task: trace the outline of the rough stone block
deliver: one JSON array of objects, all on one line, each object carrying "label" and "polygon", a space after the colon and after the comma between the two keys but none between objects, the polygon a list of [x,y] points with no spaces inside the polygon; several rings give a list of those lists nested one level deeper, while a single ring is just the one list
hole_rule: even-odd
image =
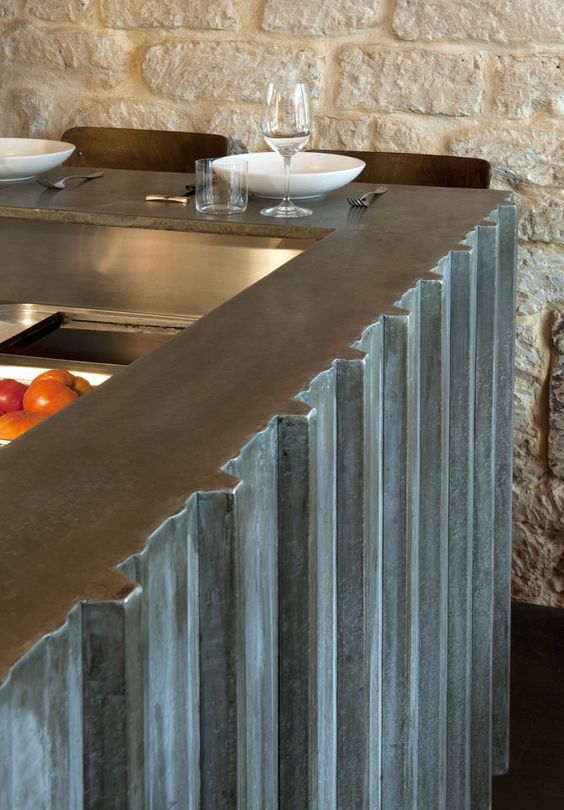
[{"label": "rough stone block", "polygon": [[382,4],[381,0],[334,0],[330,4],[323,0],[310,0],[306,3],[295,0],[267,0],[262,26],[265,30],[295,34],[318,36],[329,34],[340,35],[373,26]]},{"label": "rough stone block", "polygon": [[515,369],[518,380],[516,386],[518,393],[524,393],[533,386],[540,385],[543,381],[545,370],[548,364],[548,350],[543,361],[541,357],[541,347],[542,337],[540,333],[540,318],[530,318],[519,321],[516,326],[516,344],[518,348],[515,359]]},{"label": "rough stone block", "polygon": [[57,92],[51,84],[46,84],[40,93],[37,88],[20,90],[12,95],[11,104],[18,112],[21,122],[21,134],[34,137],[60,137],[62,131],[73,126],[97,126],[126,127],[140,129],[163,129],[189,131],[208,131],[208,118],[195,116],[174,106],[161,105],[134,98],[110,98],[97,93],[78,94],[73,98],[62,92]]},{"label": "rough stone block", "polygon": [[3,134],[7,137],[20,137],[24,136],[22,129],[22,121],[21,116],[13,103],[14,85],[19,85],[21,81],[16,80],[15,83],[8,78],[13,71],[8,67],[2,66],[0,61],[0,68],[4,80],[0,89],[0,107],[3,111],[2,118],[2,126]]},{"label": "rough stone block", "polygon": [[564,550],[564,538],[562,534],[562,515],[564,511],[564,482],[548,473],[545,466],[545,474],[536,487],[516,487],[514,493],[514,514],[516,522],[529,525],[543,531],[548,535],[553,532],[558,533]]},{"label": "rough stone block", "polygon": [[517,285],[517,313],[522,314],[532,314],[537,313],[543,309],[564,309],[564,254],[553,249],[532,248],[520,248],[519,255]]},{"label": "rough stone block", "polygon": [[560,67],[560,57],[547,55],[522,57],[508,56],[498,56],[495,61],[495,71],[498,88],[496,95],[495,110],[499,115],[512,118],[521,117],[529,117],[542,109],[555,113],[564,113],[564,81]]},{"label": "rough stone block", "polygon": [[268,151],[260,130],[260,113],[259,109],[248,110],[220,108],[212,116],[207,131],[224,135],[243,144],[248,151]]},{"label": "rough stone block", "polygon": [[425,133],[410,120],[405,120],[399,117],[386,117],[379,120],[377,126],[376,145],[379,151],[419,153],[426,153],[433,152],[434,148]]},{"label": "rough stone block", "polygon": [[556,312],[552,327],[553,363],[550,381],[549,404],[549,436],[548,449],[549,467],[553,475],[564,480],[564,316],[562,312]]},{"label": "rough stone block", "polygon": [[514,461],[514,486],[528,492],[537,485],[545,473],[545,467],[540,456],[541,434],[536,419],[540,386],[535,386],[528,389],[522,387],[516,392],[514,404],[514,424],[515,430]]},{"label": "rough stone block", "polygon": [[450,147],[453,154],[485,158],[490,161],[494,173],[512,184],[527,182],[550,186],[559,185],[564,179],[564,143],[556,128],[531,127],[523,128],[496,127],[482,128],[455,135],[451,138]]},{"label": "rough stone block", "polygon": [[550,189],[530,187],[520,190],[521,193],[516,194],[516,200],[519,210],[520,237],[534,242],[561,244],[564,242],[564,195],[561,189]]},{"label": "rough stone block", "polygon": [[338,64],[339,88],[337,103],[339,107],[366,109],[381,112],[393,112],[397,111],[466,116],[475,114],[480,111],[484,86],[483,71],[483,59],[480,55],[467,53],[452,54],[420,49],[402,51],[375,46],[366,47],[348,46],[341,51]]},{"label": "rough stone block", "polygon": [[526,523],[517,523],[514,528],[513,539],[513,598],[520,600],[553,607],[564,607],[564,548],[560,532],[553,532],[547,535],[545,531],[539,530],[533,525]]},{"label": "rough stone block", "polygon": [[158,105],[135,99],[105,99],[101,97],[90,96],[78,98],[69,115],[67,122],[68,126],[98,126],[121,127],[139,129],[160,129],[194,131],[194,121],[193,117],[171,106]]},{"label": "rough stone block", "polygon": [[5,17],[14,16],[16,13],[16,9],[15,5],[14,0],[0,0],[0,17]]},{"label": "rough stone block", "polygon": [[118,35],[103,35],[86,33],[80,30],[60,30],[57,34],[57,38],[64,61],[66,67],[93,67],[108,71],[120,70],[128,66],[131,49],[126,40]]},{"label": "rough stone block", "polygon": [[209,29],[228,29],[239,24],[239,18],[234,0],[217,0],[211,4],[198,0],[149,0],[102,0],[102,17],[105,24],[113,28],[139,28],[148,27],[169,29],[181,27]]},{"label": "rough stone block", "polygon": [[541,322],[539,318],[533,319],[529,318],[525,321],[518,322],[516,328],[516,370],[514,404],[514,473],[516,483],[536,483],[546,470],[540,455],[540,432],[537,420],[541,390],[548,365],[549,355],[547,348],[541,354]]},{"label": "rough stone block", "polygon": [[80,22],[92,18],[94,11],[94,4],[89,0],[27,0],[27,8],[31,15],[43,20],[52,21],[63,21]]},{"label": "rough stone block", "polygon": [[312,141],[308,148],[323,149],[334,149],[362,150],[369,148],[369,135],[373,126],[370,118],[360,117],[356,119],[348,118],[339,118],[332,116],[316,116],[314,123],[314,133]]},{"label": "rough stone block", "polygon": [[[22,135],[27,137],[47,137],[49,132],[49,122],[52,117],[53,105],[53,97],[48,97],[44,94],[37,93],[36,90],[21,90],[14,94],[13,103],[14,107],[18,110],[22,121]],[[60,132],[56,133],[59,138],[62,131],[62,127]]]},{"label": "rough stone block", "polygon": [[131,47],[118,35],[99,35],[77,29],[42,30],[33,26],[19,26],[4,37],[0,46],[7,60],[17,63],[21,62],[39,64],[62,69],[71,68],[91,68],[109,81],[113,72],[124,68],[129,62]]},{"label": "rough stone block", "polygon": [[50,32],[45,32],[32,26],[20,26],[4,34],[0,41],[0,52],[6,61],[17,63],[22,62],[26,63],[43,64],[59,68],[64,68],[65,64],[58,41],[57,37]]},{"label": "rough stone block", "polygon": [[242,42],[220,42],[211,40],[203,42],[172,41],[148,47],[142,62],[142,74],[153,90],[164,95],[192,100],[221,99],[232,101],[261,101],[267,82],[288,77],[290,64],[296,76],[307,76],[313,97],[317,97],[320,78],[320,62],[312,50]]},{"label": "rough stone block", "polygon": [[500,4],[497,0],[460,0],[456,2],[449,0],[435,0],[431,3],[408,0],[397,0],[393,21],[393,30],[400,39],[411,40],[468,39],[497,42],[559,41],[564,34],[564,6],[557,0],[514,0]]}]

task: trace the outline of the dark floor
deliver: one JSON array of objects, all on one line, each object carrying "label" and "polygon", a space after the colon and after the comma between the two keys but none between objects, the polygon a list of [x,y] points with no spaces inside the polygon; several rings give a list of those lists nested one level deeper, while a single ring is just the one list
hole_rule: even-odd
[{"label": "dark floor", "polygon": [[494,778],[493,787],[493,810],[564,810],[564,610],[514,603],[512,607],[511,713],[510,768],[508,775]]}]

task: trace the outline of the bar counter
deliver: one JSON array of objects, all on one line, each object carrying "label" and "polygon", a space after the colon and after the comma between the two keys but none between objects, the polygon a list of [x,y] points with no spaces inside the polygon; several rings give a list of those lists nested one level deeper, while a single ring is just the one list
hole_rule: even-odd
[{"label": "bar counter", "polygon": [[[307,250],[206,313],[172,340],[126,367],[97,389],[0,451],[0,617],[0,733],[0,807],[111,810],[147,808],[373,810],[488,810],[491,774],[507,769],[509,572],[515,207],[502,191],[393,186],[366,211],[348,208],[351,186],[311,202],[314,216],[285,222],[260,216],[263,201],[251,197],[247,213],[224,219],[197,214],[195,207],[144,202],[145,193],[180,193],[191,176],[106,170],[104,177],[56,193],[31,182],[0,186],[0,233],[10,244],[3,252],[0,301],[18,301],[21,280],[42,268],[35,298],[57,287],[58,264],[70,258],[54,254],[48,234],[57,228],[79,229],[72,250],[96,228],[164,232],[162,256],[153,275],[155,295],[167,282],[167,234],[307,240]],[[86,269],[77,251],[76,286],[91,271],[112,310],[115,283],[102,262]],[[187,241],[186,272],[193,270]]]}]

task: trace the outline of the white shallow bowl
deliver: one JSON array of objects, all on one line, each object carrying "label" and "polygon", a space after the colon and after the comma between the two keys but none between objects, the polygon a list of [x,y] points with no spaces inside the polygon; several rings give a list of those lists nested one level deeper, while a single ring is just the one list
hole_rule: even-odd
[{"label": "white shallow bowl", "polygon": [[0,138],[0,182],[15,182],[34,178],[61,164],[71,155],[75,148],[74,144],[58,141],[28,138]]},{"label": "white shallow bowl", "polygon": [[[322,195],[339,188],[354,180],[366,165],[359,159],[344,155],[315,152],[299,152],[294,155],[291,163],[290,186],[290,198],[295,199],[305,199]],[[260,196],[274,199],[282,198],[284,193],[283,157],[273,152],[237,154],[228,159],[239,158],[248,161],[248,191]],[[222,157],[215,162],[221,165]]]}]

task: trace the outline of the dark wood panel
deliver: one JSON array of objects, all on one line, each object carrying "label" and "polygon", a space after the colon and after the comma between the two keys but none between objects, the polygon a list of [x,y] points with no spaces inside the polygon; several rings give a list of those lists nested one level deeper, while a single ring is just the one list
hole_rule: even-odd
[{"label": "dark wood panel", "polygon": [[177,172],[193,172],[195,161],[200,158],[225,156],[229,154],[229,143],[228,138],[217,134],[100,127],[77,127],[65,131],[62,136],[62,140],[76,145],[76,149],[65,165],[75,167],[94,166],[104,168]]},{"label": "dark wood panel", "polygon": [[489,162],[480,158],[419,154],[338,150],[326,150],[322,148],[317,151],[338,153],[361,159],[366,163],[366,167],[358,177],[357,182],[468,188],[488,188],[490,183],[491,169]]}]

